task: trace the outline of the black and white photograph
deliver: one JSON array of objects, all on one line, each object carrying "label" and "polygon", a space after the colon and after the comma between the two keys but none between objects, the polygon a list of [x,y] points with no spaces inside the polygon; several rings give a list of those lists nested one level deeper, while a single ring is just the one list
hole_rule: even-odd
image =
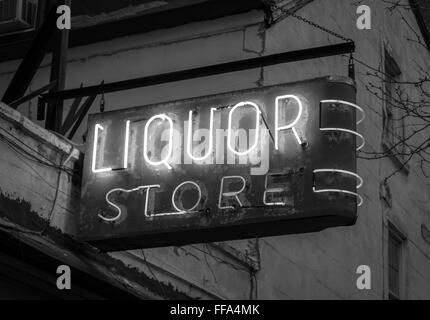
[{"label": "black and white photograph", "polygon": [[266,306],[264,301],[319,300],[430,300],[430,0],[0,0],[0,300],[121,300],[146,302],[139,307],[173,319],[271,319],[285,311]]}]

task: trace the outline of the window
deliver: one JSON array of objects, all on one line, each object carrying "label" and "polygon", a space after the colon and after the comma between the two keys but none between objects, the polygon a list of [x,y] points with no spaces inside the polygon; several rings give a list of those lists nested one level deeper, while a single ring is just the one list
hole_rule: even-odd
[{"label": "window", "polygon": [[8,0],[1,0],[0,3],[0,22],[8,21],[14,19],[16,15],[17,7],[17,3],[16,1]]},{"label": "window", "polygon": [[0,0],[0,34],[5,34],[17,32],[30,29],[33,29],[36,23],[37,13],[37,0]]},{"label": "window", "polygon": [[403,249],[405,238],[396,228],[389,224],[388,239],[388,298],[391,300],[399,300],[402,294],[403,272]]},{"label": "window", "polygon": [[405,120],[404,122],[405,111],[400,102],[400,87],[398,83],[400,80],[401,71],[394,59],[387,48],[384,49],[384,76],[383,87],[384,101],[383,124],[383,142],[384,146],[392,155],[400,160],[403,160],[405,155],[405,143],[401,141],[405,140]]}]

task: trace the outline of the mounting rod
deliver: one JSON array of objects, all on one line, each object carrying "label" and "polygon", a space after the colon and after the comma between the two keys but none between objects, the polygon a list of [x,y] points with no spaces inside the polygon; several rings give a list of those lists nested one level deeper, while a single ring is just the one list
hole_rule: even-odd
[{"label": "mounting rod", "polygon": [[352,41],[339,44],[304,49],[242,60],[178,71],[126,80],[79,88],[60,91],[43,94],[42,98],[46,101],[71,99],[79,97],[91,96],[103,93],[115,92],[179,81],[192,79],[226,73],[264,67],[278,64],[305,60],[337,55],[350,53],[355,51],[355,45]]}]

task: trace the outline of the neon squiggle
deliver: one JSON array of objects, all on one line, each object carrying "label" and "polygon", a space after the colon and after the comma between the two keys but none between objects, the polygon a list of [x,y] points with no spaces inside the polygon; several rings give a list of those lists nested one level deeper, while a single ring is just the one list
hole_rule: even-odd
[{"label": "neon squiggle", "polygon": [[359,106],[353,103],[342,100],[321,100],[320,103],[338,103],[347,105],[352,107],[360,111],[362,115],[362,117],[356,123],[357,125],[364,121],[365,117],[365,113],[363,109]]},{"label": "neon squiggle", "polygon": [[[355,177],[358,181],[358,183],[356,187],[358,190],[363,184],[363,178],[357,174],[351,171],[339,169],[335,169],[331,168],[332,169],[317,169],[313,170],[313,173],[334,172],[350,175]],[[342,193],[355,196],[359,201],[357,205],[358,207],[362,205],[363,203],[363,199],[359,194],[355,192],[342,189],[316,189],[314,184],[312,188],[314,193],[322,193],[333,192]]]},{"label": "neon squiggle", "polygon": [[356,151],[358,151],[362,149],[365,145],[365,140],[364,136],[357,132],[352,130],[341,128],[320,128],[321,131],[338,131],[350,133],[359,137],[362,141],[360,145],[356,148]]},{"label": "neon squiggle", "polygon": [[[321,100],[320,103],[320,107],[322,103],[337,103],[347,105],[352,107],[360,111],[362,115],[360,119],[356,122],[357,125],[361,123],[365,118],[365,113],[363,109],[359,106],[353,103],[342,100],[338,100],[331,99],[327,100]],[[356,148],[356,152],[362,149],[365,145],[365,140],[364,136],[359,133],[355,131],[343,128],[337,128],[331,127],[333,128],[320,128],[321,131],[339,131],[348,133],[353,134],[359,137],[362,141],[360,145]]]},{"label": "neon squiggle", "polygon": [[351,171],[339,169],[316,169],[312,172],[316,173],[327,172],[336,172],[354,176],[359,182],[356,187],[358,190],[363,184],[363,178],[357,174]]}]

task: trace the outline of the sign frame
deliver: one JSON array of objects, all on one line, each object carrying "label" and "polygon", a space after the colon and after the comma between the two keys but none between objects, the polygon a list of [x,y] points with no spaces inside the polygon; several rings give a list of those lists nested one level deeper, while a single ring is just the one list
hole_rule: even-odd
[{"label": "sign frame", "polygon": [[[106,251],[165,246],[179,246],[187,244],[231,240],[319,231],[329,227],[354,225],[357,217],[357,206],[363,201],[356,191],[362,184],[362,178],[356,174],[356,159],[357,137],[363,138],[356,130],[356,124],[364,119],[356,120],[356,110],[363,111],[355,103],[355,81],[345,77],[329,76],[313,79],[259,88],[231,92],[125,109],[90,115],[88,121],[87,149],[84,164],[80,224],[78,238]],[[124,163],[122,170],[107,170],[110,172],[94,172],[96,160],[94,156],[98,146],[94,139],[96,124],[111,121],[129,123],[126,119],[133,119],[142,112],[147,123],[149,115],[187,112],[193,109],[209,110],[210,106],[236,105],[242,101],[253,101],[262,108],[262,123],[269,122],[270,134],[273,138],[273,114],[268,114],[269,108],[266,98],[285,95],[294,94],[303,98],[303,117],[305,125],[297,123],[298,132],[303,138],[302,144],[287,150],[285,158],[273,156],[273,163],[285,160],[287,164],[273,175],[281,174],[289,184],[290,197],[294,199],[292,205],[283,208],[257,205],[253,206],[241,206],[226,211],[214,210],[213,206],[188,215],[155,215],[137,219],[127,227],[128,217],[121,221],[105,221],[99,217],[109,216],[106,211],[114,208],[104,195],[115,186],[123,190],[140,191],[136,187],[140,185],[156,185],[155,176],[160,177],[160,182],[178,188],[182,182],[191,181],[187,175],[173,179],[162,169],[144,184],[142,176],[135,172]],[[219,173],[233,168],[214,164],[212,168],[203,170],[202,176],[214,173],[221,181],[221,196],[223,176]],[[125,153],[119,146],[118,141],[124,141],[124,136],[117,134],[112,147],[119,152],[111,158],[121,163],[120,155]],[[251,186],[261,186],[263,180],[266,188],[251,196],[261,196],[267,188],[267,174],[264,179],[251,177]],[[243,168],[237,168],[230,175],[238,175]],[[146,197],[145,211],[148,206],[148,197],[142,192],[142,199]],[[194,176],[200,167],[189,169]],[[127,207],[131,217],[138,213]],[[138,150],[137,141],[128,143]],[[272,139],[270,143],[272,150],[277,143]],[[212,189],[205,194],[214,195]],[[294,138],[288,136],[288,144]],[[127,149],[125,154],[135,153]]]}]

